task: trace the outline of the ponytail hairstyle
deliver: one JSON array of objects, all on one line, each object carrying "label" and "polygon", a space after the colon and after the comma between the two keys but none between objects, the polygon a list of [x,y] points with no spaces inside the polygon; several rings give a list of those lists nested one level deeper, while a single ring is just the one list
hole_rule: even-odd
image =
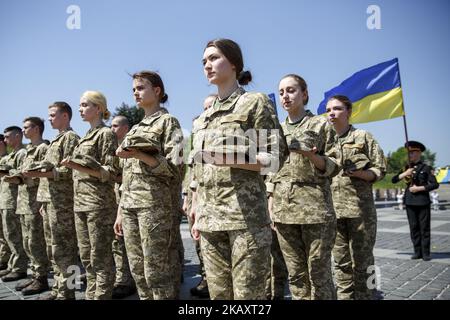
[{"label": "ponytail hairstyle", "polygon": [[106,98],[101,92],[97,91],[87,91],[83,93],[82,97],[86,98],[88,101],[97,106],[98,106],[101,112],[101,117],[103,120],[107,120],[110,118],[111,114],[109,110],[107,108],[107,102]]},{"label": "ponytail hairstyle", "polygon": [[149,81],[153,87],[159,87],[160,89],[159,102],[163,103],[167,102],[168,98],[168,96],[165,92],[165,90],[163,82],[161,78],[158,73],[152,71],[144,70],[133,74],[132,77],[134,80],[137,79],[145,79]]},{"label": "ponytail hairstyle", "polygon": [[246,85],[252,81],[252,75],[250,71],[243,71],[244,64],[243,60],[242,51],[237,43],[229,39],[225,39],[219,38],[208,42],[205,49],[209,47],[214,47],[218,49],[227,59],[235,68],[236,74],[236,78],[240,85]]}]

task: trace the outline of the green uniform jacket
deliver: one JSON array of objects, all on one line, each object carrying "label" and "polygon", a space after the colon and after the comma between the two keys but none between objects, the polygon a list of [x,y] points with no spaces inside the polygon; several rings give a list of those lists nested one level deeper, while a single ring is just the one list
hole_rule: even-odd
[{"label": "green uniform jacket", "polygon": [[62,160],[72,155],[74,149],[80,138],[71,127],[58,134],[48,147],[44,160],[50,162],[55,166],[53,170],[53,178],[41,178],[40,181],[38,190],[37,201],[46,203],[50,202],[59,207],[64,205],[73,203],[73,189],[72,170],[59,164]]},{"label": "green uniform jacket", "polygon": [[82,155],[88,155],[96,159],[101,166],[101,179],[84,173],[77,170],[73,170],[74,191],[74,212],[80,212],[93,211],[116,207],[116,201],[114,189],[115,178],[119,172],[118,163],[118,158],[114,155],[118,146],[116,137],[112,130],[103,124],[89,130],[85,137],[81,138],[78,143],[73,152],[73,156]]},{"label": "green uniform jacket", "polygon": [[[351,178],[345,175],[342,169],[333,179],[331,187],[333,195],[333,200],[337,218],[353,218],[360,217],[364,214],[376,214],[375,209],[372,188],[373,182],[367,182],[361,179],[355,178]],[[386,160],[382,150],[377,142],[370,133],[360,129],[352,127],[343,135],[339,137],[336,145],[339,150],[339,161],[342,167],[345,160],[354,157],[359,154],[364,154],[371,161],[367,169],[374,173],[376,177],[376,181],[383,179],[386,172]]]},{"label": "green uniform jacket", "polygon": [[[20,214],[34,214],[38,213],[41,204],[37,200],[37,193],[39,185],[40,179],[38,178],[27,178],[23,177],[23,183],[19,185],[18,191],[18,195],[17,204],[18,208],[17,213]],[[27,153],[25,157],[19,170],[22,171],[27,168],[27,166],[35,162],[38,162],[43,160],[47,151],[48,145],[44,142],[40,143],[42,144],[36,145],[28,144],[26,148]]]},{"label": "green uniform jacket", "polygon": [[126,136],[136,135],[151,136],[160,143],[159,149],[162,151],[154,157],[160,162],[158,166],[152,168],[140,160],[133,158],[125,159],[124,162],[121,191],[122,191],[120,206],[126,209],[153,208],[154,206],[165,207],[170,211],[172,206],[172,200],[171,191],[173,187],[178,189],[181,182],[181,175],[179,166],[182,162],[182,144],[183,138],[181,128],[177,119],[168,113],[167,109],[163,108],[152,115],[146,117],[129,131]]},{"label": "green uniform jacket", "polygon": [[[247,229],[257,229],[270,223],[267,207],[266,190],[262,174],[258,172],[202,163],[194,165],[194,179],[197,185],[197,198],[196,219],[199,230],[208,232]],[[255,130],[263,137],[256,142],[258,154],[265,156],[272,168],[274,163],[278,171],[278,164],[282,163],[286,145],[281,133],[281,128],[270,100],[266,95],[259,93],[247,93],[243,88],[239,88],[224,101],[216,99],[212,107],[205,111],[194,123],[194,153],[197,154],[212,144],[214,136],[213,131],[228,132],[236,130],[246,133]]]},{"label": "green uniform jacket", "polygon": [[318,154],[324,156],[326,167],[324,172],[319,171],[308,158],[295,152],[291,152],[278,173],[269,179],[273,186],[273,221],[286,224],[307,224],[324,223],[332,220],[335,216],[333,208],[330,186],[331,178],[338,173],[339,169],[336,150],[334,147],[335,137],[335,133],[332,127],[323,116],[314,116],[308,109],[303,119],[293,128],[289,128],[285,121],[283,125],[284,133],[289,146],[292,137],[301,140],[301,132],[304,130],[311,130],[317,134],[317,140],[315,145],[318,150]]},{"label": "green uniform jacket", "polygon": [[[19,184],[6,183],[2,177],[0,196],[0,209],[16,210],[17,206],[18,188]],[[21,165],[26,155],[26,150],[23,145],[21,148],[16,151],[14,151],[9,154],[1,159],[2,163],[7,165],[11,167],[9,174],[13,174],[17,172]]]}]

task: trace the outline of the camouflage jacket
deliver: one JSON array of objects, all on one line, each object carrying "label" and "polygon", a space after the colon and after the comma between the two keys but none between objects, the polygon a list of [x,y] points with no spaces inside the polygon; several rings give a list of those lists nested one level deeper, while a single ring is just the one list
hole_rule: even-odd
[{"label": "camouflage jacket", "polygon": [[277,174],[269,178],[268,189],[272,183],[273,193],[273,217],[274,222],[289,224],[307,224],[324,223],[332,220],[336,217],[333,208],[330,186],[331,178],[338,173],[339,169],[337,159],[337,152],[334,147],[335,137],[335,133],[332,127],[327,121],[325,117],[319,116],[314,116],[308,109],[303,119],[293,128],[285,123],[289,120],[287,118],[283,125],[283,129],[288,145],[289,145],[293,138],[297,138],[302,130],[311,130],[316,133],[318,137],[315,145],[318,150],[318,154],[324,156],[326,168],[324,172],[318,170],[308,158],[295,152],[291,152]]},{"label": "camouflage jacket", "polygon": [[[6,182],[2,177],[0,196],[0,209],[16,210],[17,206],[18,188],[19,185]],[[17,173],[26,155],[26,150],[23,145],[17,150],[12,152],[1,159],[2,163],[7,165],[11,167],[10,174]]]},{"label": "camouflage jacket", "polygon": [[73,170],[74,192],[74,212],[83,212],[116,207],[116,200],[114,190],[115,179],[119,171],[118,158],[114,155],[118,146],[116,137],[112,130],[102,123],[96,127],[91,129],[87,132],[86,136],[80,139],[73,152],[73,156],[84,155],[88,155],[94,158],[101,166],[100,170],[101,178],[95,177],[77,170]]},{"label": "camouflage jacket", "polygon": [[[182,144],[183,138],[180,125],[177,119],[168,113],[165,107],[151,115],[147,116],[130,130],[127,135],[134,135],[151,136],[158,140],[160,153],[154,156],[160,162],[157,166],[152,168],[140,160],[133,158],[124,159],[124,164],[121,188],[122,192],[120,206],[125,209],[151,208],[155,206],[165,208],[159,212],[171,212],[173,206],[172,201],[172,188],[177,188],[181,181],[179,166],[182,162]],[[169,217],[158,217],[162,219],[169,224],[172,219]]]},{"label": "camouflage jacket", "polygon": [[[197,162],[194,166],[194,179],[197,184],[197,205],[196,209],[198,229],[207,232],[259,228],[270,223],[267,207],[266,189],[263,178],[262,172],[251,171],[206,163]],[[194,154],[197,154],[212,144],[211,131],[218,131],[225,132],[238,129],[245,133],[252,129],[256,130],[261,137],[265,134],[264,138],[258,140],[257,147],[258,154],[264,154],[270,162],[271,167],[278,171],[278,164],[284,160],[283,156],[286,149],[285,141],[282,139],[281,128],[270,100],[266,95],[259,93],[247,93],[243,88],[239,88],[224,101],[216,99],[212,107],[207,110],[195,121],[193,130],[194,138],[193,147]]]},{"label": "camouflage jacket", "polygon": [[73,203],[73,187],[72,170],[59,164],[62,160],[72,155],[73,151],[79,140],[79,136],[74,132],[72,128],[69,128],[58,134],[48,147],[44,160],[50,162],[55,166],[53,170],[53,178],[41,178],[40,181],[37,196],[37,201],[42,202],[51,202],[55,205],[67,205]]},{"label": "camouflage jacket", "polygon": [[[364,214],[376,214],[375,211],[372,189],[372,183],[356,178],[351,178],[345,175],[342,169],[338,175],[333,178],[331,187],[333,196],[334,207],[336,212],[337,218],[353,218],[360,217]],[[382,179],[386,172],[386,160],[382,150],[371,134],[363,130],[352,127],[343,135],[339,137],[336,144],[340,152],[339,161],[342,167],[345,160],[353,157],[359,154],[364,154],[371,161],[367,169],[374,173],[377,181]]]},{"label": "camouflage jacket", "polygon": [[[38,213],[41,204],[37,200],[37,193],[40,180],[39,178],[27,178],[23,177],[23,183],[19,185],[18,190],[17,208],[18,207],[17,214],[34,214]],[[28,144],[26,148],[27,153],[18,171],[23,171],[29,165],[35,162],[38,162],[43,160],[47,151],[48,145],[44,142],[37,145]]]},{"label": "camouflage jacket", "polygon": [[[114,186],[114,190],[116,199],[116,204],[118,205],[120,204],[121,192],[121,183],[117,183],[117,181]],[[118,168],[119,170],[118,175],[122,176],[124,164],[124,159],[120,158],[118,160]]]}]

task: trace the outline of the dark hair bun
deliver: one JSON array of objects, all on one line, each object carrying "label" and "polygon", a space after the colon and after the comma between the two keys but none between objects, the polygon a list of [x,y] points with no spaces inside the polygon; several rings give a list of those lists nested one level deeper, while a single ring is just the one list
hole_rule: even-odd
[{"label": "dark hair bun", "polygon": [[241,85],[247,85],[248,83],[252,81],[252,76],[250,71],[242,71],[239,75],[238,79],[238,83]]},{"label": "dark hair bun", "polygon": [[166,94],[164,94],[160,101],[162,103],[163,103],[167,102],[168,98],[168,95]]}]

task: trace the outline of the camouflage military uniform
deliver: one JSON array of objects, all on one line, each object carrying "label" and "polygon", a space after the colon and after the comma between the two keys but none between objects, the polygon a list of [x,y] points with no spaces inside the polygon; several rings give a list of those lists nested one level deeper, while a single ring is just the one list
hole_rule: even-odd
[{"label": "camouflage military uniform", "polygon": [[[339,174],[334,178],[331,186],[335,211],[337,216],[337,233],[335,245],[333,251],[335,275],[338,299],[371,299],[373,291],[368,286],[367,281],[371,274],[367,267],[374,265],[373,249],[375,244],[376,236],[377,219],[372,190],[372,184],[361,179],[347,177],[342,169]],[[369,170],[375,174],[377,180],[383,179],[386,171],[386,162],[383,152],[373,137],[365,131],[351,127],[346,133],[339,137],[336,145],[340,151],[340,162],[342,166],[345,160],[362,153],[370,160]]]},{"label": "camouflage military uniform", "polygon": [[288,145],[304,131],[308,130],[317,134],[316,146],[319,154],[324,156],[326,167],[324,172],[319,171],[308,158],[300,154],[291,152],[281,169],[268,184],[268,189],[273,189],[273,216],[281,249],[289,272],[289,284],[293,299],[334,299],[334,289],[331,271],[331,252],[335,238],[336,219],[333,207],[330,186],[330,178],[338,173],[338,167],[334,147],[334,131],[324,117],[314,116],[310,111],[306,111],[306,115],[297,124],[289,124],[287,119],[283,124],[283,129]]},{"label": "camouflage military uniform", "polygon": [[[12,272],[23,273],[27,273],[27,256],[24,250],[23,245],[22,233],[20,219],[19,215],[16,215],[18,191],[18,184],[9,183],[2,179],[1,187],[0,208],[2,212],[2,218],[3,230],[5,238],[11,251],[11,255],[8,264],[8,269]],[[2,159],[3,163],[11,167],[10,174],[15,173],[14,171],[18,169],[26,155],[26,151],[23,147],[10,153]]]},{"label": "camouflage military uniform", "polygon": [[269,300],[283,300],[284,298],[285,286],[287,282],[288,276],[288,272],[279,243],[276,232],[272,230],[271,258],[270,273],[266,280],[266,298]]},{"label": "camouflage military uniform", "polygon": [[[116,273],[114,286],[123,286],[132,287],[135,285],[131,273],[128,260],[125,244],[124,238],[116,236],[113,241],[112,248],[113,256],[115,265]],[[121,196],[120,183],[116,183],[115,186],[116,204],[119,205]],[[119,167],[121,171],[123,168],[123,159],[119,159]]]},{"label": "camouflage military uniform", "polygon": [[90,300],[111,299],[115,276],[113,270],[112,244],[114,236],[113,227],[117,210],[114,188],[115,178],[119,171],[118,164],[118,158],[114,155],[117,148],[117,139],[112,130],[103,124],[89,130],[85,137],[81,138],[74,150],[73,156],[88,155],[94,158],[101,164],[101,179],[73,169],[75,224],[81,261],[86,270],[87,286],[85,294],[86,299]]},{"label": "camouflage military uniform", "polygon": [[[35,279],[42,278],[46,280],[49,264],[49,259],[47,255],[43,226],[43,218],[39,213],[39,209],[41,205],[37,200],[37,194],[40,178],[23,178],[23,183],[19,185],[18,189],[17,208],[17,212],[20,216],[22,230],[23,246],[27,255],[30,258],[32,275]],[[18,171],[23,171],[29,165],[35,162],[43,160],[47,149],[47,144],[43,142],[38,145],[29,144],[26,149],[27,153]]]},{"label": "camouflage military uniform", "polygon": [[180,226],[182,218],[182,209],[181,194],[182,190],[181,181],[181,177],[177,177],[177,178],[173,180],[171,192],[172,192],[173,209],[172,210],[173,217],[172,218],[172,226],[170,246],[170,267],[173,272],[173,282],[175,294],[175,298],[179,298],[181,282],[183,271],[184,249],[181,236]]},{"label": "camouflage military uniform", "polygon": [[[267,208],[266,191],[263,178],[260,172],[206,164],[195,164],[195,179],[198,183],[197,194],[196,223],[201,235],[201,250],[203,255],[209,291],[211,299],[265,299],[265,282],[270,266],[270,249],[271,241],[270,220]],[[246,132],[251,128],[263,133],[262,129],[267,129],[268,138],[267,143],[261,142],[258,147],[258,152],[263,151],[269,158],[271,164],[280,160],[277,150],[280,146],[279,133],[276,129],[280,127],[273,108],[267,96],[259,93],[246,93],[244,89],[239,88],[223,101],[215,100],[213,106],[204,112],[196,121],[194,128],[194,153],[200,152],[214,143],[210,135],[211,129],[225,132],[239,130]]]},{"label": "camouflage military uniform", "polygon": [[59,299],[75,299],[75,289],[74,276],[72,268],[77,265],[77,246],[73,206],[73,189],[72,170],[64,166],[60,166],[60,162],[71,155],[79,139],[75,132],[70,127],[64,131],[58,134],[48,147],[44,160],[48,161],[54,165],[53,174],[53,178],[41,178],[40,181],[37,196],[37,201],[43,203],[44,215],[44,232],[47,243],[51,242],[51,254],[49,257],[53,265],[55,282],[51,292]]},{"label": "camouflage military uniform", "polygon": [[181,148],[182,137],[180,126],[176,118],[170,115],[164,107],[153,114],[146,117],[129,131],[126,137],[130,135],[137,135],[158,137],[161,153],[154,156],[160,163],[153,168],[135,158],[125,159],[123,171],[121,204],[123,219],[123,228],[125,243],[131,271],[137,287],[140,299],[173,299],[175,296],[173,278],[173,272],[170,268],[169,249],[171,239],[173,220],[172,184],[174,179],[179,177],[177,162]]},{"label": "camouflage military uniform", "polygon": [[[7,265],[11,255],[11,251],[10,250],[6,239],[4,235],[3,229],[2,214],[2,210],[0,210],[0,264],[3,265]],[[6,155],[0,158],[0,164],[3,165],[5,160],[6,160]],[[0,197],[2,197],[1,188],[2,181],[0,179]]]},{"label": "camouflage military uniform", "polygon": [[[188,220],[189,230],[191,230],[194,222],[190,217],[190,213],[192,208],[192,201],[193,193],[196,189],[195,184],[197,183],[193,179],[193,166],[194,164],[189,161],[182,185],[182,193],[186,200],[187,208],[187,212],[186,212]],[[200,244],[200,240],[193,240],[195,248],[199,261],[199,268],[198,273],[203,277],[201,278],[206,279],[206,274],[204,266],[203,259],[201,252]]]}]

